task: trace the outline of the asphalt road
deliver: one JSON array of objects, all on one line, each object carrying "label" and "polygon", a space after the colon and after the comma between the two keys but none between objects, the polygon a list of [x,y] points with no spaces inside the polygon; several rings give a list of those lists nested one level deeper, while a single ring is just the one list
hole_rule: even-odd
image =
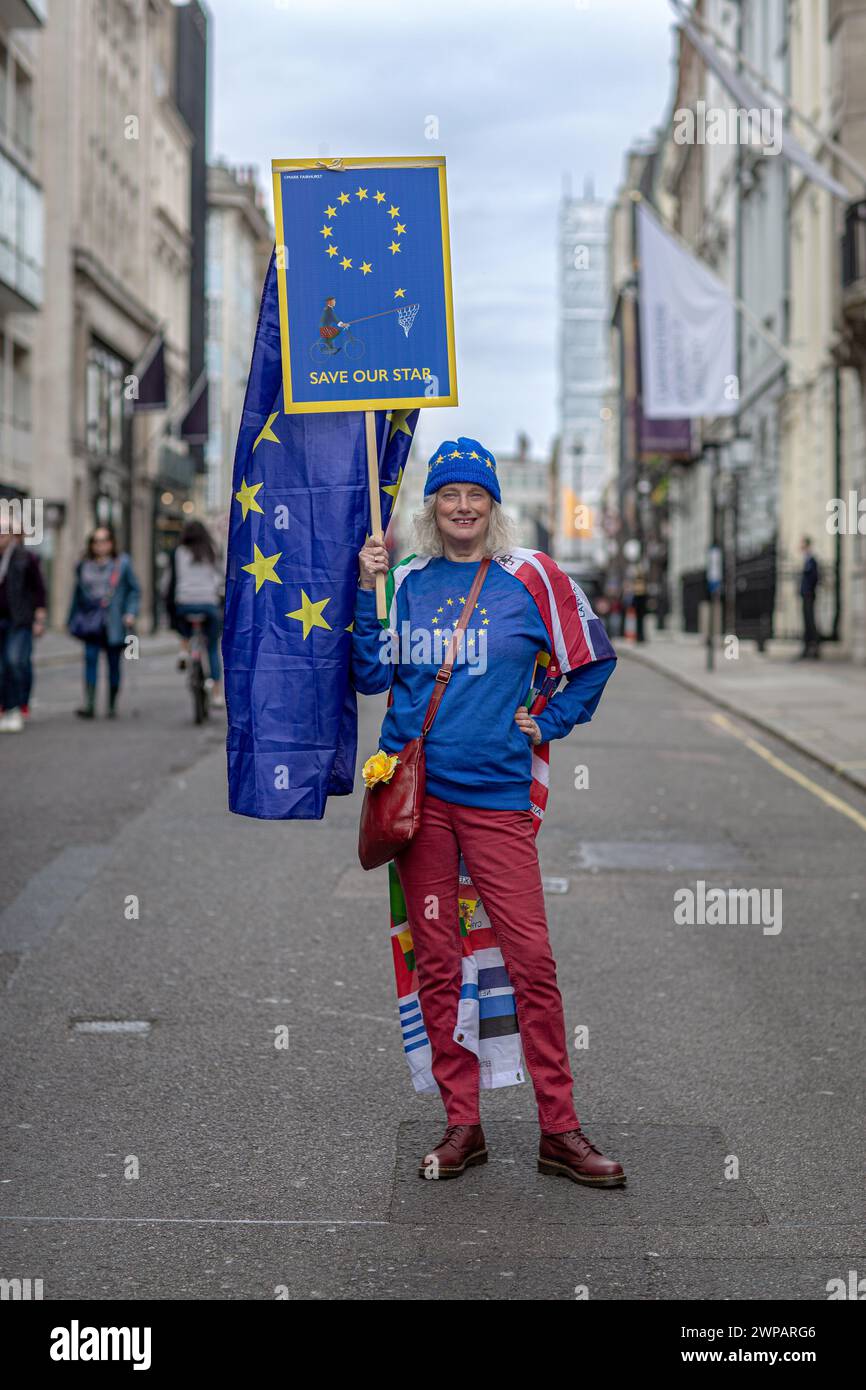
[{"label": "asphalt road", "polygon": [[[419,1181],[414,1164],[443,1130],[439,1100],[413,1096],[400,1046],[390,962],[385,870],[364,874],[355,857],[360,795],[333,800],[323,822],[258,823],[226,812],[223,720],[195,730],[172,658],[150,655],[134,671],[118,721],[77,722],[78,670],[67,665],[40,672],[32,727],[0,741],[1,958],[6,984],[0,1031],[5,1062],[0,1179],[0,1275],[43,1279],[45,1299],[263,1299],[442,1299],[648,1299],[827,1299],[827,1281],[864,1271],[862,962],[866,798],[747,724],[719,721],[711,705],[638,664],[621,661],[594,722],[553,747],[550,807],[538,841],[544,875],[569,882],[546,900],[569,1031],[586,1024],[590,1047],[571,1052],[578,1112],[589,1137],[625,1164],[627,1188],[597,1192],[535,1171],[536,1117],[530,1084],[482,1097],[491,1162],[450,1183]],[[782,925],[678,925],[674,895],[702,880],[712,887],[781,889]],[[361,755],[374,750],[383,699],[361,699]],[[75,1024],[97,1019],[149,1025],[143,1033],[80,1032]],[[589,787],[574,787],[576,766],[587,766]],[[743,740],[751,736],[780,762],[775,764]]]}]

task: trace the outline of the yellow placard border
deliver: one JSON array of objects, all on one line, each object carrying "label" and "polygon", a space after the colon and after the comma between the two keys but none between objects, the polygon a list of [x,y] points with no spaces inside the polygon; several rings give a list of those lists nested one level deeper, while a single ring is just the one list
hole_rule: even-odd
[{"label": "yellow placard border", "polygon": [[445,156],[343,157],[336,159],[289,158],[272,160],[272,173],[277,253],[285,245],[282,210],[281,175],[285,170],[312,169],[341,173],[354,168],[404,168],[437,167],[439,171],[439,192],[448,367],[451,392],[448,396],[430,397],[386,397],[363,400],[313,402],[294,402],[292,390],[287,287],[285,269],[277,266],[277,272],[284,402],[284,413],[316,413],[454,406],[458,405],[449,229],[445,163]]}]

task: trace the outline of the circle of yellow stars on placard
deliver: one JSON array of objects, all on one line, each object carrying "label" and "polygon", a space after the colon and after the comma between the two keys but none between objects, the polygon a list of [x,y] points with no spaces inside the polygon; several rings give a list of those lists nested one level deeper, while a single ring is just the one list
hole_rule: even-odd
[{"label": "circle of yellow stars on placard", "polygon": [[[341,208],[351,204],[354,197],[358,202],[371,201],[382,206],[390,219],[390,240],[385,249],[393,258],[402,252],[402,239],[407,233],[407,226],[400,218],[400,208],[391,202],[387,209],[383,207],[389,201],[384,191],[376,190],[370,200],[370,189],[359,184],[354,193],[342,190],[333,203],[328,203],[324,211],[324,222],[318,233],[323,238],[324,253],[344,270],[358,270],[365,277],[375,271],[371,260],[362,260],[358,263],[344,252],[341,257],[339,244],[334,240],[336,224]],[[398,287],[394,292],[394,299],[405,299],[406,287]]]}]

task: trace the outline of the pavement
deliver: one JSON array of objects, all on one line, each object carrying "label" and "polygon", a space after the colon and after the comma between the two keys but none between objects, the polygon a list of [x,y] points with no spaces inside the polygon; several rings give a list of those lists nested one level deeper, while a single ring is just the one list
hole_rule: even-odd
[{"label": "pavement", "polygon": [[[537,1117],[530,1083],[481,1097],[491,1161],[451,1183],[423,1182],[414,1167],[444,1128],[440,1101],[414,1095],[401,1049],[389,945],[385,870],[362,871],[355,856],[361,791],[331,801],[322,822],[257,822],[226,811],[224,720],[197,729],[173,656],[152,651],[130,666],[117,720],[76,721],[80,674],[73,662],[38,668],[31,725],[0,741],[0,829],[5,869],[0,884],[1,1046],[5,1060],[0,1137],[0,1276],[44,1280],[44,1299],[339,1300],[827,1300],[829,1283],[866,1270],[862,1152],[864,1048],[859,977],[866,909],[863,875],[866,797],[809,756],[725,712],[641,658],[621,660],[594,720],[553,746],[550,807],[538,838],[548,915],[569,1037],[590,1043],[570,1050],[578,1113],[589,1138],[625,1164],[627,1188],[599,1192],[536,1172]],[[679,925],[676,897],[701,883],[782,893],[777,924]],[[360,699],[359,758],[375,748],[385,698]],[[824,668],[795,678],[826,680]]]},{"label": "pavement", "polygon": [[[82,644],[65,632],[50,630],[34,643],[33,663],[37,669],[73,663],[80,663],[82,659]],[[144,654],[168,653],[177,649],[178,641],[176,635],[168,631],[160,631],[154,634],[139,635],[140,648]]]},{"label": "pavement", "polygon": [[866,668],[840,659],[832,646],[824,645],[820,661],[798,661],[799,643],[772,641],[762,655],[753,642],[725,643],[716,648],[714,670],[708,671],[705,639],[691,634],[654,630],[650,624],[647,643],[617,641],[618,654],[639,660],[731,713],[748,718],[757,727],[772,734],[861,789],[866,789]]}]

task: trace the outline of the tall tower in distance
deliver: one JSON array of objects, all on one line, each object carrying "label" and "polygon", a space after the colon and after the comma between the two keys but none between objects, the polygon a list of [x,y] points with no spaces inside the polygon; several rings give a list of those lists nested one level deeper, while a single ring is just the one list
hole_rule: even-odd
[{"label": "tall tower in distance", "polygon": [[609,466],[610,327],[607,204],[595,198],[591,179],[586,178],[583,197],[573,198],[566,179],[559,216],[559,335],[558,462],[553,539],[555,558],[573,571],[597,569],[604,555],[604,537],[601,530],[601,504]]}]

